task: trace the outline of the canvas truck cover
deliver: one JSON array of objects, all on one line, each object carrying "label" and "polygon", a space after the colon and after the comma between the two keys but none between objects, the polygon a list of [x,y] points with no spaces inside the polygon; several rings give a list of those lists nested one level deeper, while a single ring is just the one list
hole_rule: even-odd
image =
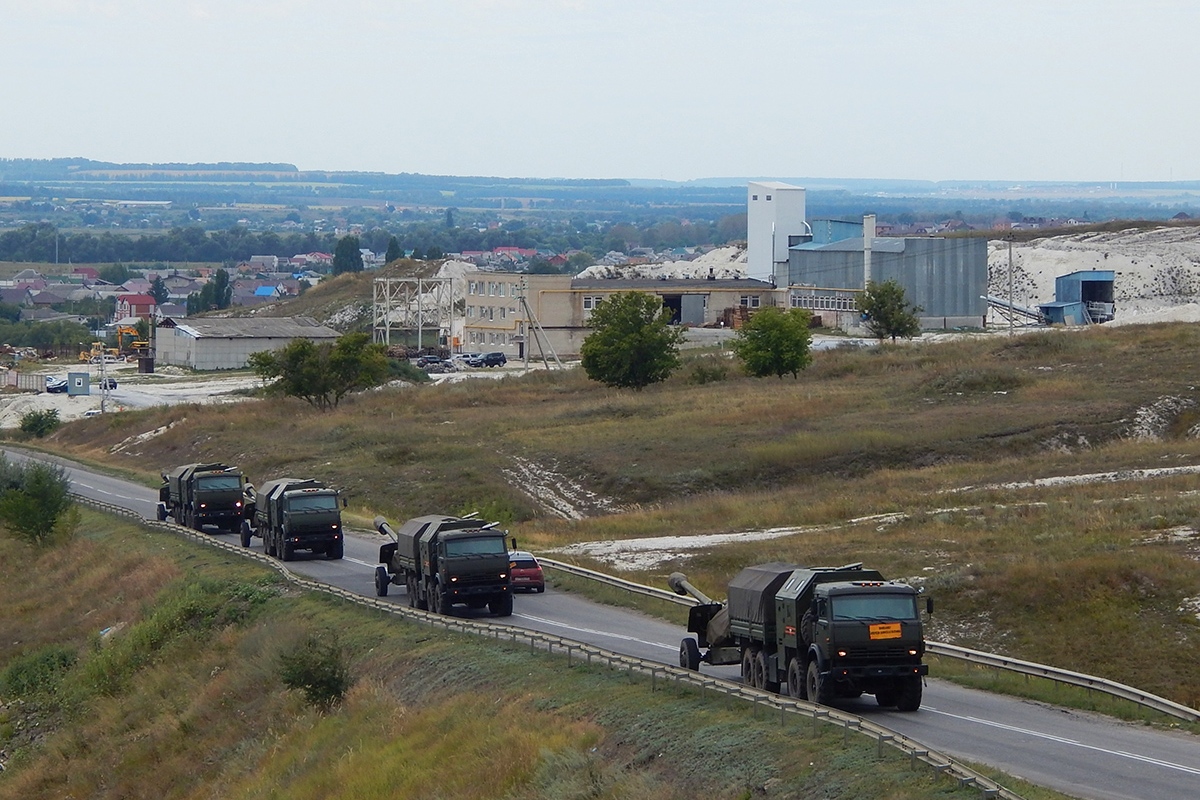
[{"label": "canvas truck cover", "polygon": [[731,621],[754,628],[768,629],[774,626],[775,606],[775,593],[795,570],[802,569],[799,565],[775,562],[743,568],[729,583],[727,605]]},{"label": "canvas truck cover", "polygon": [[817,584],[857,581],[884,581],[882,574],[876,570],[862,569],[860,564],[829,568],[823,567],[799,568],[776,591],[780,598],[793,601],[800,601],[804,606],[810,601],[813,589]]}]

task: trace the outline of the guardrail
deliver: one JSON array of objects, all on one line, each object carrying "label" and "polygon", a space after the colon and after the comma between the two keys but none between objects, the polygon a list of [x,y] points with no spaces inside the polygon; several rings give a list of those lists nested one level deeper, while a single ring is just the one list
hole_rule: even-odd
[{"label": "guardrail", "polygon": [[[353,592],[296,575],[282,563],[263,554],[174,523],[148,519],[133,511],[110,503],[72,494],[75,501],[98,510],[128,518],[149,528],[175,534],[258,561],[274,569],[295,585],[339,597],[351,602],[413,621],[463,633],[530,644],[531,649],[565,653],[568,665],[578,659],[588,664],[599,663],[634,674],[650,677],[652,691],[657,690],[659,680],[719,693],[779,712],[782,723],[789,718],[812,721],[814,736],[820,723],[835,725],[843,729],[843,743],[848,742],[851,731],[876,741],[877,757],[882,758],[884,745],[908,755],[912,769],[920,763],[964,787],[975,787],[983,799],[1024,800],[1021,796],[961,763],[906,736],[869,720],[828,707],[748,687],[740,683],[669,665],[620,654],[586,643],[502,624],[440,615]],[[616,585],[639,587],[646,594],[659,593],[676,597],[671,593],[604,575]],[[590,571],[572,567],[580,574]]]},{"label": "guardrail", "polygon": [[[945,657],[954,658],[990,667],[1047,679],[1074,686],[1098,691],[1188,722],[1200,722],[1200,711],[1187,706],[1114,681],[1058,668],[943,643],[926,641],[927,653]],[[681,596],[666,590],[638,584],[603,573],[545,558],[538,557],[543,566],[666,601],[684,605],[695,605],[699,602],[690,596]]]}]

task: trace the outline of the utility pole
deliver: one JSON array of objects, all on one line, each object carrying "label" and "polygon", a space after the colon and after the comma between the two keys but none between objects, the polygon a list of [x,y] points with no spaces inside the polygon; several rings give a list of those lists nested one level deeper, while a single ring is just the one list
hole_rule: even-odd
[{"label": "utility pole", "polygon": [[1012,237],[1010,233],[1008,240],[1008,289],[1009,311],[1008,315],[1009,319],[1009,336],[1011,337],[1014,332],[1013,327],[1014,323],[1013,296],[1013,269],[1012,246]]}]

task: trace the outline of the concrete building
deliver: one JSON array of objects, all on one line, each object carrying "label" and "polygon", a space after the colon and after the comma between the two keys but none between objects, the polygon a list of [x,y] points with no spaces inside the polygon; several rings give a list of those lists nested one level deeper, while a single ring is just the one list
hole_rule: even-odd
[{"label": "concrete building", "polygon": [[559,356],[576,357],[587,334],[590,314],[605,298],[619,292],[640,291],[659,296],[677,324],[696,326],[718,325],[736,309],[752,310],[781,302],[782,296],[771,283],[752,279],[577,279],[570,276],[487,272],[466,273],[465,316],[460,348],[464,352],[502,351],[511,359],[523,359],[527,343],[534,360],[547,347]]},{"label": "concrete building", "polygon": [[166,318],[157,326],[155,346],[157,363],[207,371],[245,368],[252,353],[284,347],[294,339],[303,338],[318,342],[335,342],[340,335],[337,331],[322,325],[309,318],[192,318],[184,320]]},{"label": "concrete building", "polygon": [[806,222],[805,189],[781,182],[749,182],[747,193],[747,241],[748,247],[747,274],[752,278],[770,280],[780,271],[778,267],[788,263],[788,247],[811,232]]}]

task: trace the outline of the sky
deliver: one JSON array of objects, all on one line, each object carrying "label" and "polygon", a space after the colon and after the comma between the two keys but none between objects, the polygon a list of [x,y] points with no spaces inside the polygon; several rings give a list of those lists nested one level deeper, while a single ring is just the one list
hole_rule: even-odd
[{"label": "sky", "polygon": [[1200,4],[1192,0],[968,0],[753,0],[91,0],[0,0],[0,158],[80,157],[113,162],[284,162],[304,169],[519,177],[689,179],[732,176],[1041,181],[1200,181],[1200,113],[1195,81],[1200,72]]}]

